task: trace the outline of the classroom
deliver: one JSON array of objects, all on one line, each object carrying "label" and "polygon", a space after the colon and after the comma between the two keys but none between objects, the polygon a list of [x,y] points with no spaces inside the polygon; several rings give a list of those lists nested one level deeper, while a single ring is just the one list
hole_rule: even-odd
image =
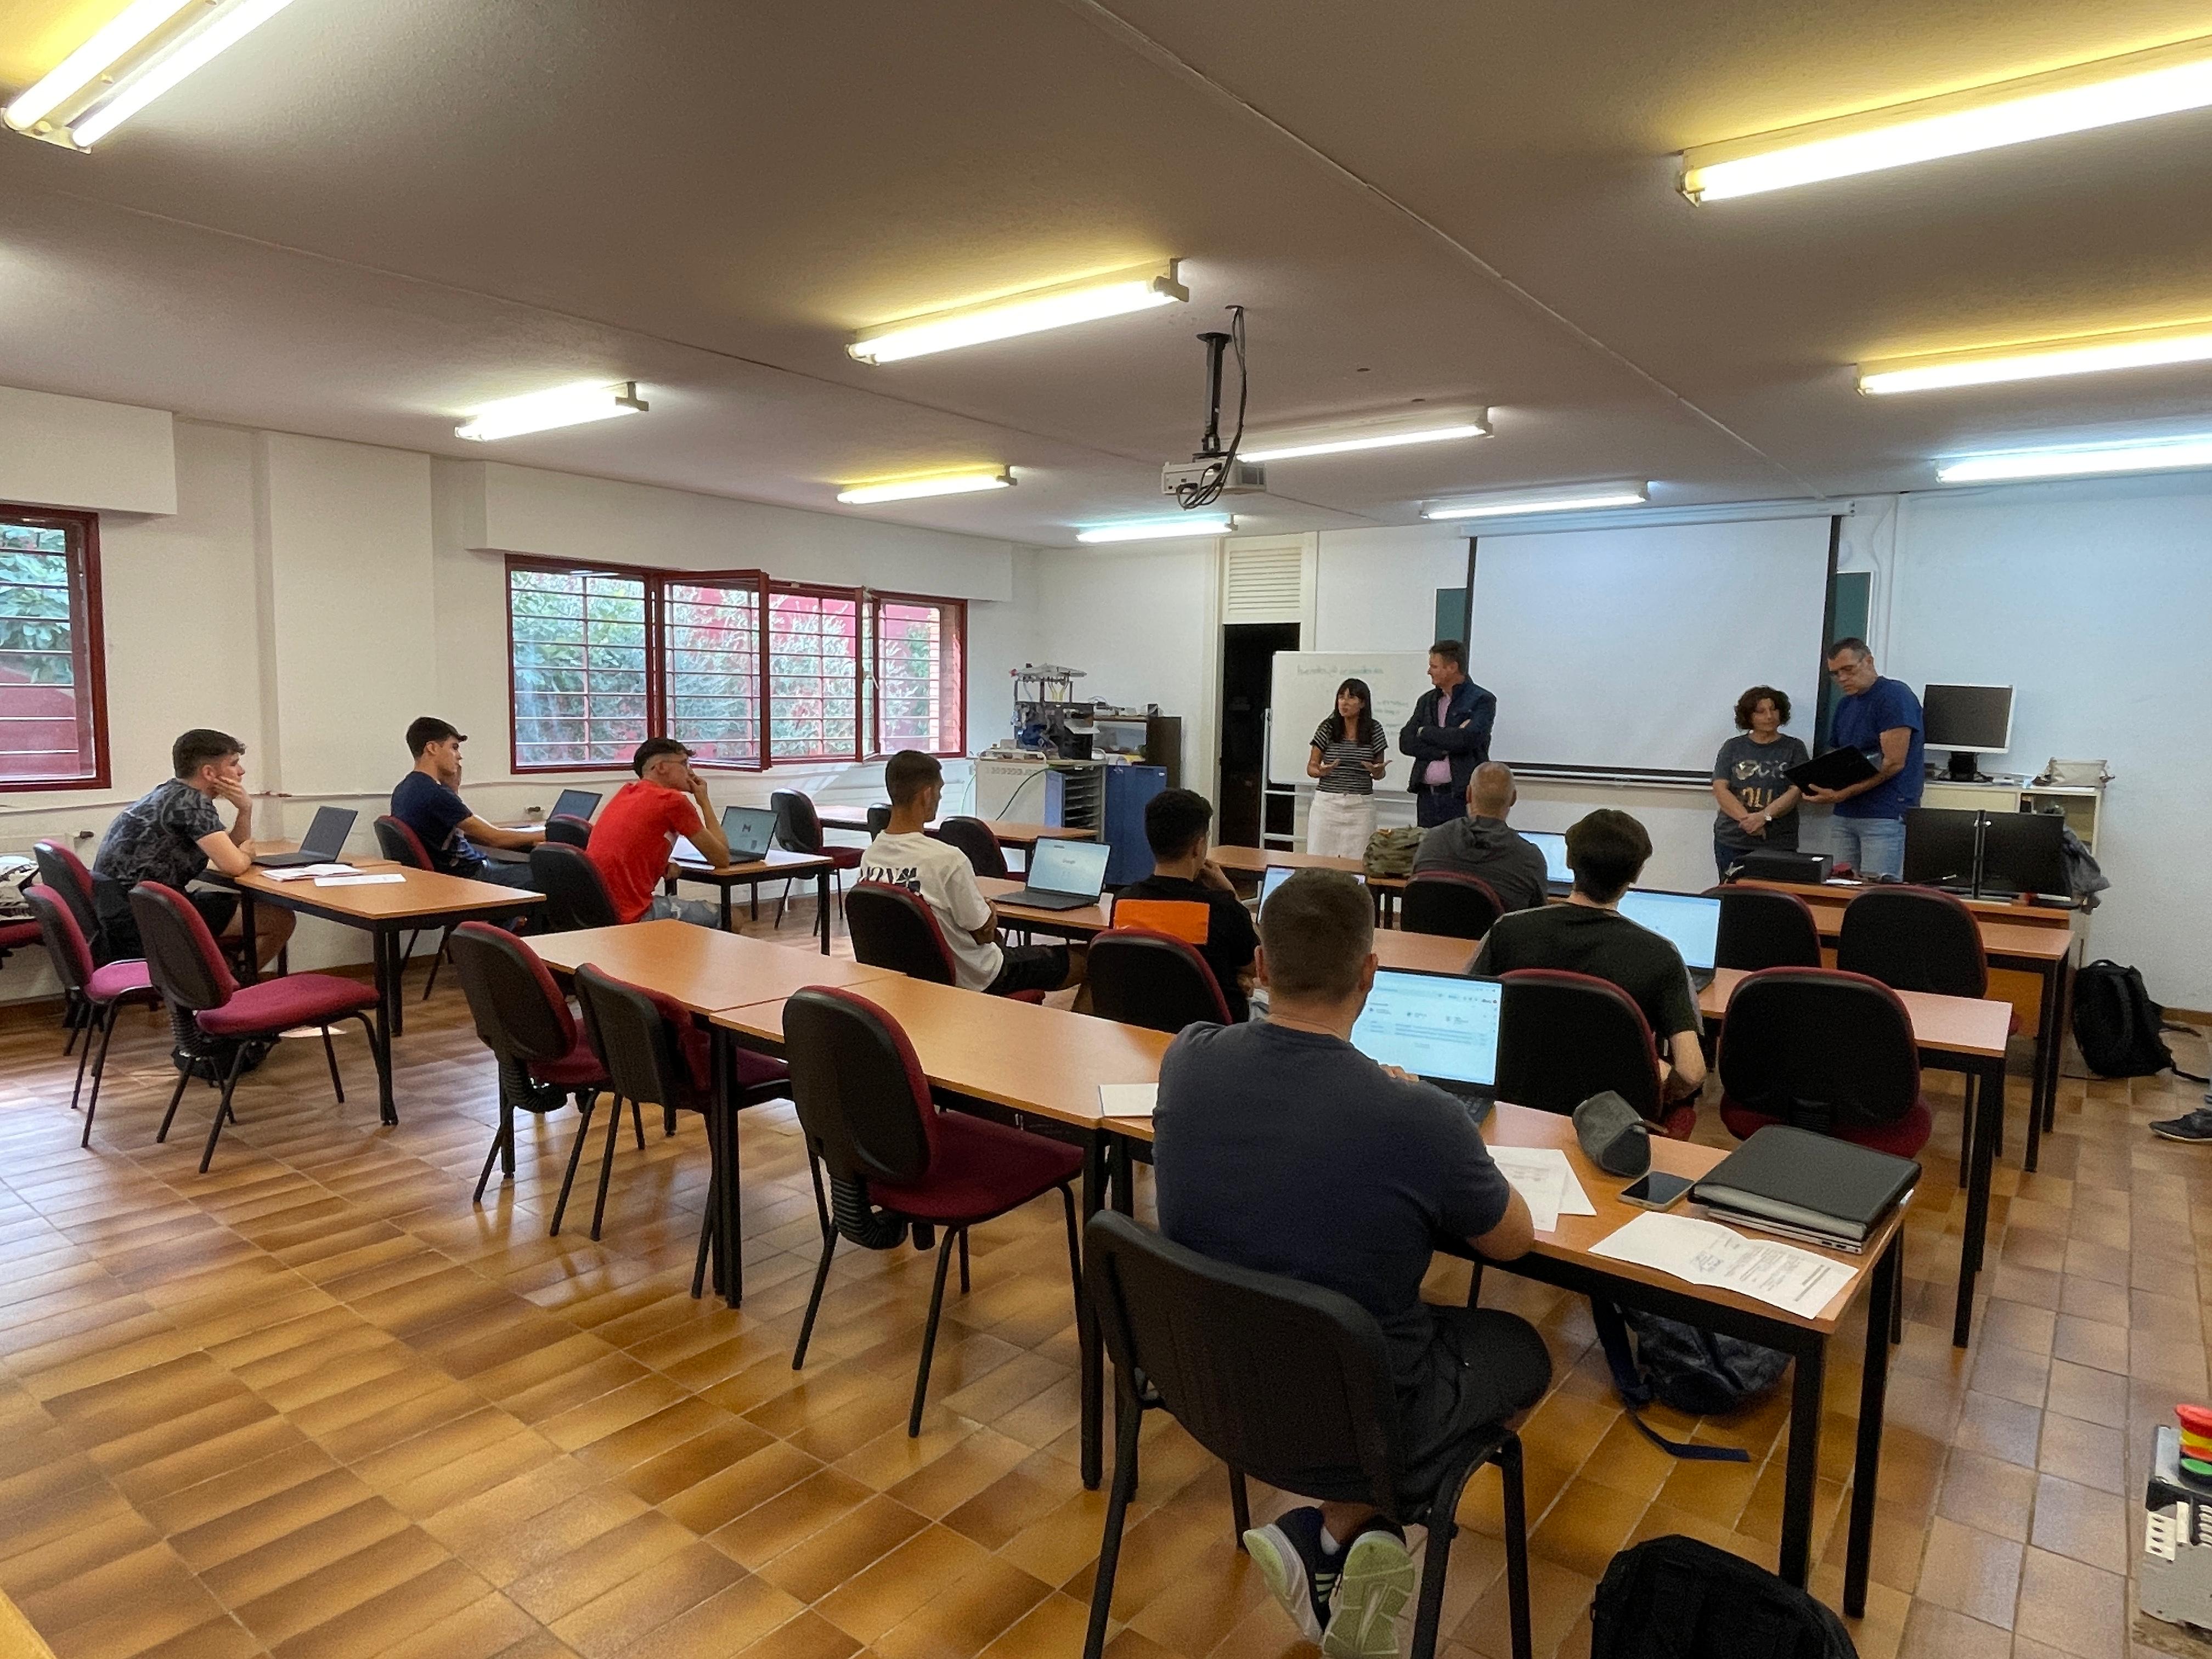
[{"label": "classroom", "polygon": [[70,1658],[755,1659],[2125,1659],[2212,1654],[2212,1392],[2199,1194],[2212,1205],[2212,755],[2202,701],[2212,677],[2212,13],[2168,5],[1471,8],[1431,0],[966,0],[811,8],[446,0],[0,0],[0,1652]]}]

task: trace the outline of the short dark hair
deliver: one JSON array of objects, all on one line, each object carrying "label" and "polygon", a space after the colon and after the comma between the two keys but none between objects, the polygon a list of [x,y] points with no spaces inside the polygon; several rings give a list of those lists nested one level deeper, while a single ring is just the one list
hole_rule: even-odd
[{"label": "short dark hair", "polygon": [[1775,705],[1782,724],[1787,725],[1791,718],[1791,704],[1788,695],[1778,688],[1765,685],[1754,685],[1745,691],[1738,699],[1734,711],[1735,723],[1739,730],[1749,732],[1757,705],[1762,701],[1771,701]]},{"label": "short dark hair", "polygon": [[1146,804],[1145,817],[1146,839],[1155,859],[1180,858],[1206,836],[1213,817],[1213,806],[1205,797],[1193,791],[1178,788],[1164,790]]},{"label": "short dark hair", "polygon": [[428,746],[454,739],[466,742],[466,737],[450,723],[434,717],[424,716],[413,720],[406,729],[405,738],[410,757],[419,759]]},{"label": "short dark hair", "polygon": [[1373,946],[1373,908],[1366,889],[1345,872],[1300,870],[1285,881],[1267,902],[1261,912],[1260,931],[1269,985],[1275,992],[1290,996],[1342,1000],[1357,989],[1362,968]]},{"label": "short dark hair", "polygon": [[1871,650],[1864,640],[1856,636],[1847,636],[1835,641],[1829,646],[1823,658],[1824,664],[1840,655],[1850,654],[1856,658],[1867,658],[1872,655]]},{"label": "short dark hair", "polygon": [[1447,659],[1457,671],[1464,673],[1466,667],[1465,646],[1458,640],[1446,639],[1437,641],[1430,648],[1428,655]]},{"label": "short dark hair", "polygon": [[641,778],[650,764],[663,756],[673,754],[688,759],[691,752],[688,746],[672,738],[663,736],[647,738],[639,745],[634,754],[632,763],[634,771]]},{"label": "short dark hair", "polygon": [[1652,853],[1652,844],[1644,826],[1633,817],[1617,809],[1603,808],[1591,811],[1565,832],[1566,857],[1577,890],[1603,904],[1613,902],[1635,881]]},{"label": "short dark hair", "polygon": [[942,781],[942,767],[936,757],[919,750],[905,750],[895,753],[884,765],[884,787],[894,805],[906,805],[927,788]]},{"label": "short dark hair", "polygon": [[189,779],[207,763],[244,754],[246,747],[241,741],[221,731],[210,728],[191,728],[177,738],[172,746],[173,772],[178,779]]}]

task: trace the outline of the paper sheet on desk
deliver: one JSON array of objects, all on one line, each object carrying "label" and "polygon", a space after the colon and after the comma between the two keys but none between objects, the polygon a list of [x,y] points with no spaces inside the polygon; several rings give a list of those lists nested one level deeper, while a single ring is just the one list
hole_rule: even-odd
[{"label": "paper sheet on desk", "polygon": [[319,887],[331,887],[369,884],[390,884],[404,883],[405,876],[398,872],[385,873],[359,873],[333,876],[322,876],[315,878],[314,884]]},{"label": "paper sheet on desk", "polygon": [[1651,1267],[1695,1284],[1732,1291],[1806,1318],[1816,1315],[1855,1277],[1857,1271],[1812,1252],[1778,1242],[1751,1239],[1720,1224],[1652,1212],[1638,1216],[1592,1248],[1592,1254]]},{"label": "paper sheet on desk", "polygon": [[1108,1117],[1151,1118],[1154,1115],[1158,1084],[1100,1084],[1098,1087],[1102,1113]]},{"label": "paper sheet on desk", "polygon": [[1574,1174],[1564,1152],[1556,1148],[1529,1148],[1493,1146],[1488,1149],[1493,1162],[1528,1205],[1537,1231],[1555,1231],[1560,1214],[1595,1215],[1595,1209]]},{"label": "paper sheet on desk", "polygon": [[333,862],[305,866],[264,869],[259,872],[269,879],[281,883],[305,879],[313,879],[356,873],[355,866],[343,863]]}]

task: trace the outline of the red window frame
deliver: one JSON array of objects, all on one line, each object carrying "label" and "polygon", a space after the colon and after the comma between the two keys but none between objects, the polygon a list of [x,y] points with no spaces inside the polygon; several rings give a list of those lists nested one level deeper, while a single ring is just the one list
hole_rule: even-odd
[{"label": "red window frame", "polygon": [[[651,588],[661,618],[659,651],[662,694],[659,730],[683,736],[681,739],[694,745],[694,765],[703,769],[763,771],[770,764],[768,639],[769,583],[764,573],[757,571],[684,572],[673,570],[656,572],[657,586]],[[674,635],[679,625],[672,617],[672,607],[685,602],[674,596],[673,589],[714,589],[750,595],[753,689],[750,715],[738,715],[751,726],[751,752],[732,755],[711,752],[730,740],[720,736],[701,736],[697,725],[678,720],[678,706],[685,694],[677,681],[697,670],[676,667]]]},{"label": "red window frame", "polygon": [[870,696],[871,757],[881,757],[893,751],[884,736],[883,608],[890,605],[933,608],[940,617],[939,696],[945,700],[938,715],[939,745],[925,751],[943,758],[965,755],[965,708],[968,690],[967,605],[964,600],[899,592],[872,592],[867,595],[870,620]]},{"label": "red window frame", "polygon": [[[79,769],[69,773],[33,775],[0,775],[0,793],[104,788],[112,782],[106,694],[98,515],[93,513],[0,504],[0,519],[30,527],[63,530],[68,582],[72,687],[86,695],[72,698]],[[27,723],[38,720],[36,714],[20,717]],[[0,720],[16,718],[0,714]]]},{"label": "red window frame", "polygon": [[638,581],[642,585],[644,602],[644,689],[645,721],[648,735],[661,729],[659,716],[665,706],[660,692],[654,584],[660,573],[646,568],[509,556],[505,562],[504,574],[510,706],[510,766],[513,775],[628,771],[628,757],[602,760],[526,761],[522,757],[523,741],[514,625],[514,578],[520,571]]},{"label": "red window frame", "polygon": [[[862,589],[771,581],[768,592],[769,649],[764,653],[768,744],[771,762],[817,763],[833,761],[857,763],[862,759],[867,734],[863,641],[868,619],[867,595]],[[853,608],[851,688],[852,739],[848,747],[832,747],[827,735],[831,719],[826,712],[812,717],[823,729],[823,741],[816,747],[780,748],[775,733],[780,702],[788,706],[794,696],[775,690],[775,650],[776,603],[780,599],[798,599],[850,605]],[[836,675],[826,670],[813,677],[823,690],[816,700],[825,702],[836,694]]]}]

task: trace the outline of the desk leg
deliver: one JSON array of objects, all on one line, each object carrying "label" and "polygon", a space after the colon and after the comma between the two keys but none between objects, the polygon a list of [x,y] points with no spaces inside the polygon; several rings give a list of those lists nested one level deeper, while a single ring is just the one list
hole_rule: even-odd
[{"label": "desk leg", "polygon": [[1861,1618],[1864,1613],[1885,1407],[1892,1311],[1901,1286],[1902,1231],[1875,1267],[1867,1309],[1867,1336],[1858,1420],[1844,1577],[1844,1612],[1849,1618]]},{"label": "desk leg", "polygon": [[2056,1098],[2061,1079],[2064,1029],[2070,1012],[2070,993],[2073,973],[2072,951],[2069,945],[2068,954],[2051,968],[2051,1004],[2049,1049],[2044,1097],[2042,1127],[2046,1133],[2055,1127]]},{"label": "desk leg", "polygon": [[[1080,1464],[1082,1482],[1087,1490],[1097,1490],[1103,1473],[1103,1354],[1098,1324],[1085,1299],[1078,1304],[1080,1386]],[[1082,1212],[1086,1228],[1091,1217],[1099,1212],[1104,1202],[1108,1158],[1107,1138],[1103,1132],[1095,1132],[1085,1151],[1083,1175]]]},{"label": "desk leg", "polygon": [[2057,1070],[2054,1060],[2061,1045],[2057,963],[2046,963],[2039,975],[2038,1030],[2034,1047],[2027,1137],[2022,1166],[2033,1173],[2038,1169],[2041,1135],[2052,1119]]},{"label": "desk leg", "polygon": [[1803,1588],[1808,1581],[1825,1381],[1826,1340],[1815,1339],[1796,1353],[1778,1567],[1779,1577],[1793,1586]]},{"label": "desk leg", "polygon": [[733,1038],[724,1030],[711,1030],[712,1071],[710,1145],[716,1212],[714,1220],[715,1286],[731,1310],[742,1304],[742,1247],[738,1184],[740,1178],[738,1115],[733,1092]]},{"label": "desk leg", "polygon": [[2002,1111],[2006,1077],[2001,1057],[1984,1067],[1978,1080],[1969,1080],[1974,1095],[1972,1159],[1968,1176],[1968,1212],[1961,1243],[1960,1271],[1954,1315],[1954,1346],[1966,1347],[1971,1327],[1975,1279],[1984,1258],[1994,1146]]},{"label": "desk leg", "polygon": [[732,884],[727,882],[717,883],[720,896],[719,915],[720,927],[726,933],[732,931]]},{"label": "desk leg", "polygon": [[831,929],[830,909],[833,872],[825,871],[817,875],[818,926],[821,952],[825,956],[831,954]]},{"label": "desk leg", "polygon": [[258,915],[256,901],[252,890],[242,888],[239,890],[240,933],[244,947],[243,957],[244,982],[249,985],[258,983],[259,975],[258,955],[257,925]]},{"label": "desk leg", "polygon": [[373,967],[378,997],[376,1006],[376,1042],[386,1058],[380,1075],[380,1116],[384,1124],[397,1125],[398,1120],[391,1079],[396,1065],[392,1042],[400,1030],[398,932],[372,927]]}]

